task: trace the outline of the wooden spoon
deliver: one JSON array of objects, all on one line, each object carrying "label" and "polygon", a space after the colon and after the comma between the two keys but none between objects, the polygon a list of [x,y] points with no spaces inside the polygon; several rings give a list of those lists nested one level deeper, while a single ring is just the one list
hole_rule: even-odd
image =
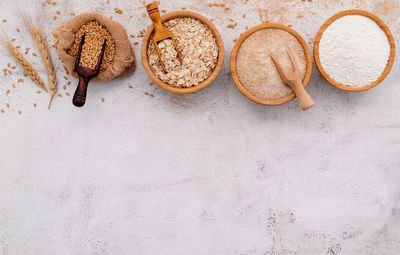
[{"label": "wooden spoon", "polygon": [[162,67],[163,71],[166,72],[165,66],[161,57],[160,51],[158,45],[158,43],[166,39],[171,39],[173,42],[175,49],[177,53],[177,57],[182,65],[182,57],[180,52],[177,46],[173,33],[169,31],[163,26],[157,4],[155,2],[146,6],[147,11],[149,16],[153,22],[154,24],[154,33],[152,39],[153,42]]},{"label": "wooden spoon", "polygon": [[79,50],[75,65],[75,70],[79,77],[79,83],[74,95],[73,100],[73,104],[78,107],[82,107],[86,101],[87,90],[90,79],[97,77],[100,72],[100,68],[102,63],[105,51],[106,45],[107,40],[105,39],[103,44],[102,49],[95,68],[93,69],[81,66],[80,63],[81,55],[86,35],[84,34],[80,43]]},{"label": "wooden spoon", "polygon": [[297,97],[302,110],[305,110],[315,105],[314,101],[306,91],[303,86],[301,77],[302,77],[299,66],[291,49],[287,47],[287,52],[294,68],[294,72],[288,76],[283,70],[283,69],[276,58],[272,54],[270,56],[278,71],[284,83],[291,87]]}]

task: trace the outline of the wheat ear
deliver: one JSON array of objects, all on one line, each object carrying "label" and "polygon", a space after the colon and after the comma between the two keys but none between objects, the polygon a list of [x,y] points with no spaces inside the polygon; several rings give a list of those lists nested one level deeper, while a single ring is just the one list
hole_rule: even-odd
[{"label": "wheat ear", "polygon": [[16,48],[12,45],[11,41],[7,38],[4,46],[6,47],[6,48],[10,53],[18,62],[29,76],[31,79],[33,81],[38,85],[44,90],[48,93],[48,91],[44,83],[38,74],[35,70],[31,65]]},{"label": "wheat ear", "polygon": [[42,33],[25,17],[23,17],[24,22],[32,36],[34,38],[40,53],[43,63],[44,63],[48,79],[48,85],[50,92],[51,97],[50,100],[48,108],[50,109],[51,105],[52,102],[57,90],[57,85],[58,83],[56,75],[56,71],[53,64],[50,53],[50,49],[47,42],[46,37],[42,35]]}]

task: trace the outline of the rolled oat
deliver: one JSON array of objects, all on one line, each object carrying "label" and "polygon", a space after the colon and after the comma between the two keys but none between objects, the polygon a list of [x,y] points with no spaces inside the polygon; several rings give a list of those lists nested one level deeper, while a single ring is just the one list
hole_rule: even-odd
[{"label": "rolled oat", "polygon": [[180,87],[182,88],[195,86],[207,79],[215,68],[218,58],[218,47],[214,36],[211,29],[196,19],[187,17],[189,18],[175,18],[163,23],[165,27],[174,34],[177,45],[182,57],[182,66],[177,57],[177,53],[173,45],[172,40],[169,39],[162,41],[158,44],[163,61],[167,72],[164,73],[154,46],[153,42],[150,41],[147,53],[149,60],[150,67],[157,77],[168,84],[174,87]]}]

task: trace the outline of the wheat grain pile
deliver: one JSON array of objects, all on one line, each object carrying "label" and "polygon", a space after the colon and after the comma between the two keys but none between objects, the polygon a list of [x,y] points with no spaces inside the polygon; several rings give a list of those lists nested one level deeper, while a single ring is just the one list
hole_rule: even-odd
[{"label": "wheat grain pile", "polygon": [[94,69],[96,65],[105,39],[107,40],[104,56],[101,67],[101,71],[105,70],[112,64],[115,54],[116,49],[115,46],[115,42],[110,33],[106,28],[96,21],[91,21],[80,28],[75,35],[75,40],[71,48],[66,52],[70,55],[75,57],[78,54],[80,43],[84,34],[85,34],[85,42],[83,46],[82,51],[80,62],[80,65],[87,68]]}]

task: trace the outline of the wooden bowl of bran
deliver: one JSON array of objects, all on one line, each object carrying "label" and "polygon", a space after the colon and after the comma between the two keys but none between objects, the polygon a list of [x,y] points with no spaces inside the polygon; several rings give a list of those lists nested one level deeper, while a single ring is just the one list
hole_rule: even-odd
[{"label": "wooden bowl of bran", "polygon": [[[322,25],[317,34],[314,43],[314,60],[317,68],[322,77],[330,84],[335,87],[345,91],[354,92],[359,92],[368,90],[378,85],[387,77],[391,70],[394,64],[395,59],[396,51],[395,41],[392,33],[389,28],[380,18],[373,14],[369,12],[361,10],[346,10],[348,11],[343,11],[336,14],[331,17]],[[324,69],[322,65],[319,52],[320,46],[320,42],[324,32],[330,25],[338,19],[343,17],[347,15],[359,15],[367,17],[373,21],[383,30],[387,37],[390,45],[390,55],[387,66],[379,78],[374,82],[365,86],[359,87],[350,86],[344,85],[336,81],[330,77]]]},{"label": "wooden bowl of bran", "polygon": [[303,80],[303,86],[307,87],[309,81],[311,76],[312,70],[312,58],[310,50],[307,44],[300,34],[299,34],[294,30],[286,26],[280,24],[272,23],[264,23],[251,28],[242,34],[234,46],[231,54],[230,61],[230,68],[232,77],[235,84],[241,93],[249,99],[255,102],[263,105],[274,106],[284,104],[296,98],[296,96],[294,92],[287,96],[274,99],[262,99],[257,97],[248,91],[245,87],[241,82],[238,75],[237,66],[237,58],[239,50],[242,44],[249,36],[258,31],[265,29],[279,29],[287,32],[295,38],[296,38],[301,45],[304,51],[306,62],[305,76]]},{"label": "wooden bowl of bran", "polygon": [[213,70],[209,76],[202,82],[195,86],[190,87],[186,88],[174,87],[163,81],[156,76],[152,70],[149,63],[147,52],[152,35],[154,31],[154,25],[149,26],[144,36],[141,49],[142,63],[145,69],[152,81],[160,87],[170,92],[181,94],[185,94],[192,93],[199,91],[203,89],[212,83],[218,75],[222,67],[224,59],[224,46],[222,38],[219,32],[212,22],[200,14],[188,11],[174,11],[161,16],[162,23],[176,18],[187,18],[187,17],[195,19],[199,21],[208,27],[212,32],[217,44],[218,50],[218,57],[217,62]]}]

